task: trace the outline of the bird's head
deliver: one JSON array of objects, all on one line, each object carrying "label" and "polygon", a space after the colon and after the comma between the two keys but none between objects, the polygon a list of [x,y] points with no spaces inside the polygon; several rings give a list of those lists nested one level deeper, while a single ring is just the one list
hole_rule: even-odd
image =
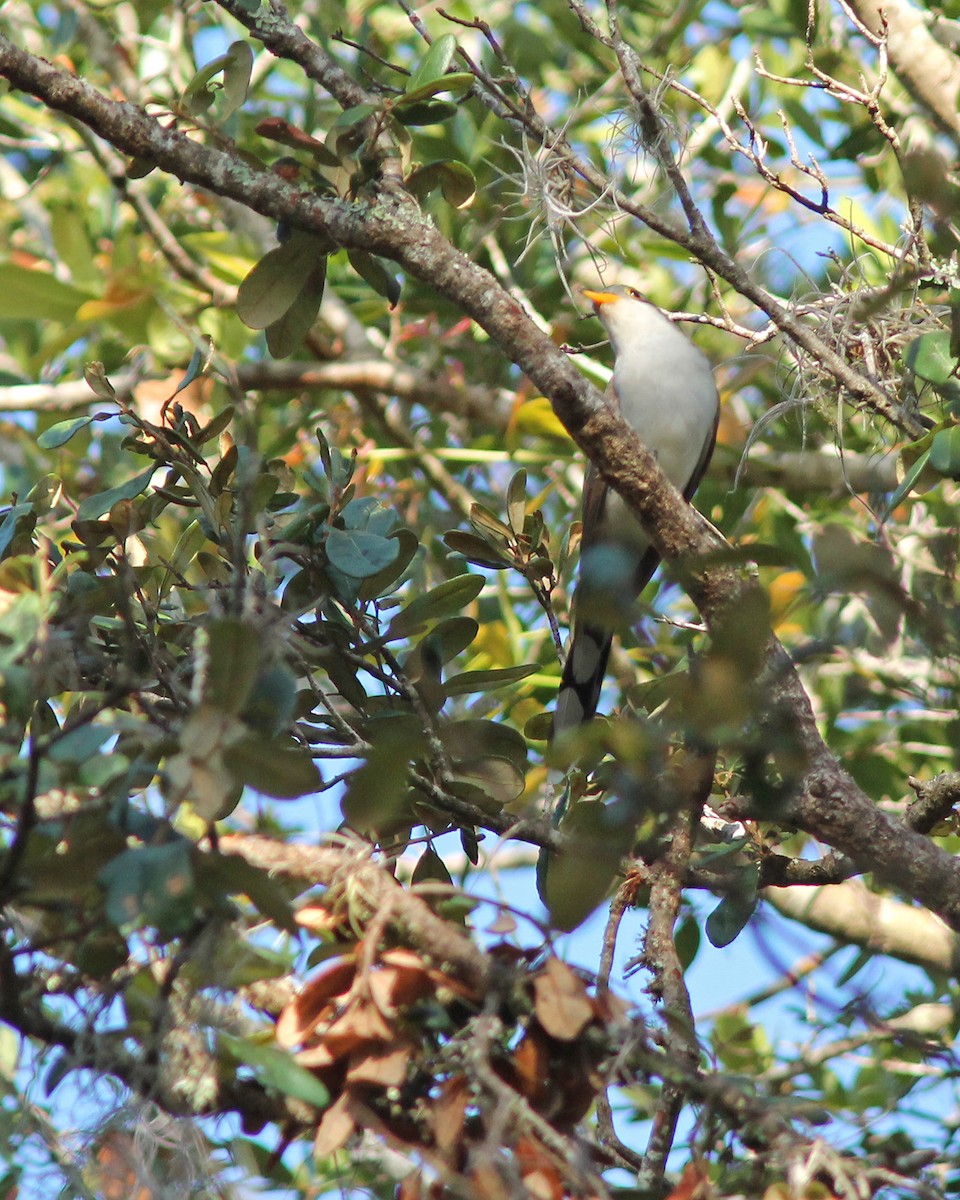
[{"label": "bird's head", "polygon": [[581,294],[592,303],[596,315],[604,325],[616,353],[632,334],[640,333],[649,322],[652,314],[660,316],[659,312],[641,292],[631,286],[615,285],[601,290],[581,289]]}]

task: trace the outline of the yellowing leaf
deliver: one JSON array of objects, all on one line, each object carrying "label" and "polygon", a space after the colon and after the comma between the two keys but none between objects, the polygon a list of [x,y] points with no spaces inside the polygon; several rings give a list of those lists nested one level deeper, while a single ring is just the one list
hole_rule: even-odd
[{"label": "yellowing leaf", "polygon": [[569,434],[555,413],[548,399],[544,397],[536,397],[525,402],[516,410],[512,422],[512,430],[518,433],[547,437],[559,438],[571,442]]}]

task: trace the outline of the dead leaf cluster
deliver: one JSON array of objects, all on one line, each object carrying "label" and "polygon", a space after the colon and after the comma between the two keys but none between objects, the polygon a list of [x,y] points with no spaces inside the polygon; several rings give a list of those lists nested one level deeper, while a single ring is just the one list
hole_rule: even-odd
[{"label": "dead leaf cluster", "polygon": [[427,963],[419,954],[404,948],[384,949],[372,958],[362,942],[355,951],[326,966],[281,1013],[276,1028],[277,1043],[287,1048],[301,1047],[295,1054],[296,1062],[316,1074],[336,1099],[323,1115],[316,1132],[316,1153],[322,1157],[342,1148],[357,1129],[371,1125],[375,1117],[404,1142],[418,1135],[400,1095],[428,1049],[422,1031],[407,1017],[412,1006],[429,998],[475,1000],[458,980]]},{"label": "dead leaf cluster", "polygon": [[507,1080],[526,1099],[532,1109],[560,1130],[569,1130],[586,1115],[603,1083],[600,1067],[609,1050],[611,1027],[625,1021],[628,1008],[620,999],[607,992],[591,996],[585,982],[576,971],[556,957],[549,957],[534,974],[530,983],[533,1013],[513,1054]]},{"label": "dead leaf cluster", "polygon": [[[494,948],[496,997],[483,996],[420,953],[405,947],[373,948],[365,938],[317,973],[277,1019],[276,1040],[326,1085],[332,1097],[315,1130],[315,1153],[321,1158],[343,1148],[360,1132],[371,1131],[426,1162],[429,1179],[409,1177],[405,1187],[442,1197],[456,1178],[458,1195],[466,1184],[477,1197],[508,1195],[507,1179],[521,1180],[529,1195],[554,1200],[585,1193],[571,1185],[571,1168],[551,1148],[547,1127],[568,1132],[586,1115],[603,1083],[602,1065],[628,1012],[625,1005],[607,992],[593,996],[584,978],[558,959],[504,945]],[[480,1038],[476,1023],[496,1009],[496,1038]]]}]

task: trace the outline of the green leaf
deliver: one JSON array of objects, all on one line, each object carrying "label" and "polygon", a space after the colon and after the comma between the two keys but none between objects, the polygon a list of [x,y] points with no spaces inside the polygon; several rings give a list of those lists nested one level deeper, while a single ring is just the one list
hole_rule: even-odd
[{"label": "green leaf", "polygon": [[50,205],[50,229],[57,260],[64,264],[71,279],[78,285],[95,287],[100,283],[94,248],[87,227],[88,213],[75,199],[64,201],[54,200]]},{"label": "green leaf", "polygon": [[236,781],[265,795],[278,799],[291,799],[316,792],[322,782],[322,777],[308,750],[291,742],[283,743],[250,732],[224,750],[224,762]]},{"label": "green leaf", "polygon": [[84,380],[95,394],[100,398],[109,401],[116,401],[116,392],[106,373],[103,363],[98,361],[94,361],[84,365],[83,372]]},{"label": "green leaf", "polygon": [[176,388],[171,399],[191,385],[206,369],[213,355],[214,347],[210,338],[204,338],[202,347],[198,346],[194,350],[186,372]]},{"label": "green leaf", "polygon": [[955,425],[941,430],[936,433],[931,444],[929,455],[930,466],[940,474],[944,476],[955,480],[960,479],[960,426]]},{"label": "green leaf", "polygon": [[156,169],[156,164],[153,160],[143,157],[135,156],[129,160],[125,170],[125,174],[126,178],[133,180],[144,178]]},{"label": "green leaf", "polygon": [[695,916],[690,915],[679,924],[674,937],[675,946],[682,970],[686,972],[693,962],[701,944],[701,936],[699,924]]},{"label": "green leaf", "polygon": [[850,963],[837,980],[837,987],[843,987],[851,981],[863,968],[876,959],[876,953],[868,949],[858,951]]},{"label": "green leaf", "polygon": [[243,104],[246,98],[253,66],[253,50],[244,40],[232,42],[224,54],[217,56],[198,70],[188,84],[180,100],[186,110],[194,115],[201,115],[211,107],[215,98],[215,91],[209,85],[215,76],[222,73],[223,83],[220,89],[223,99],[218,115],[221,121],[225,120]]},{"label": "green leaf", "polygon": [[348,261],[355,271],[379,294],[387,298],[392,308],[400,300],[401,286],[396,276],[386,270],[382,260],[362,250],[350,249],[347,253]]},{"label": "green leaf", "polygon": [[428,845],[412,872],[411,881],[414,885],[425,882],[439,882],[452,885],[452,878],[442,859],[432,845]]},{"label": "green leaf", "polygon": [[234,405],[227,405],[205,426],[191,439],[194,445],[201,446],[216,437],[228,427],[234,416],[236,409]]},{"label": "green leaf", "polygon": [[519,799],[525,788],[525,775],[508,760],[491,755],[470,760],[459,760],[454,765],[455,793],[493,815],[499,812],[507,805]]},{"label": "green leaf", "polygon": [[232,43],[224,56],[223,71],[223,102],[219,109],[220,120],[225,120],[246,101],[254,60],[253,51],[247,42],[239,40]]},{"label": "green leaf", "polygon": [[88,294],[62,281],[46,270],[21,266],[10,262],[0,263],[0,319],[33,320],[68,322],[73,320],[80,305],[91,298]]},{"label": "green leaf", "polygon": [[508,486],[507,495],[507,509],[510,528],[517,537],[523,533],[526,515],[526,496],[527,478],[526,471],[521,468],[512,477]]},{"label": "green leaf", "polygon": [[457,38],[448,32],[435,39],[414,72],[404,93],[408,95],[425,84],[436,80],[444,75],[453,60],[457,50]]},{"label": "green leaf", "polygon": [[442,727],[439,732],[439,738],[453,761],[465,760],[490,755],[501,757],[511,762],[519,771],[525,771],[527,763],[527,745],[521,734],[510,726],[490,720],[470,719],[456,722]]},{"label": "green leaf", "polygon": [[483,799],[476,797],[477,802],[496,811],[517,799],[523,792],[526,782],[527,748],[525,740],[515,729],[497,722],[482,720],[464,720],[440,727],[439,738],[451,761],[456,778],[482,794]]},{"label": "green leaf", "polygon": [[423,653],[441,665],[450,661],[469,646],[475,639],[479,631],[479,623],[472,617],[456,616],[444,620],[438,624],[423,638],[418,647]]},{"label": "green leaf", "polygon": [[341,804],[344,821],[361,834],[385,835],[398,826],[410,825],[408,776],[410,760],[422,747],[424,739],[418,722],[411,736],[404,721],[402,729],[390,730],[387,722],[387,729],[368,756],[366,761],[349,776]]},{"label": "green leaf", "polygon": [[535,663],[506,668],[470,671],[451,676],[444,683],[444,691],[449,696],[491,691],[517,682],[537,672],[539,668]]},{"label": "green leaf", "polygon": [[357,667],[343,659],[336,649],[330,648],[321,655],[318,661],[318,667],[324,671],[341,697],[359,711],[363,712],[367,703],[367,695],[357,677]]},{"label": "green leaf", "polygon": [[19,553],[26,547],[14,547],[15,542],[24,537],[28,537],[32,534],[37,522],[37,514],[31,504],[18,504],[7,510],[3,515],[3,519],[0,523],[0,557],[5,557],[12,546]]},{"label": "green leaf", "polygon": [[363,530],[385,537],[394,531],[398,522],[397,514],[382,504],[376,497],[366,496],[352,498],[341,510],[340,515],[345,529],[352,530]]},{"label": "green leaf", "polygon": [[289,725],[296,707],[298,679],[292,670],[283,663],[275,663],[259,673],[241,714],[243,719],[254,731],[270,737],[279,736]]},{"label": "green leaf", "polygon": [[349,129],[377,113],[381,111],[381,106],[371,103],[361,103],[342,111],[331,124],[330,132]]},{"label": "green leaf", "polygon": [[951,336],[948,330],[919,335],[905,349],[902,356],[902,362],[907,369],[911,370],[920,378],[935,385],[944,385],[953,377],[957,367],[957,360],[951,352]]},{"label": "green leaf", "polygon": [[161,598],[166,595],[179,577],[184,576],[207,541],[206,532],[198,520],[193,520],[180,534],[169,561],[169,567],[160,583],[159,594]]},{"label": "green leaf", "polygon": [[114,729],[96,725],[81,725],[57,738],[51,745],[47,755],[49,760],[61,764],[80,764],[97,754],[105,742],[115,735]]},{"label": "green leaf", "polygon": [[388,536],[398,544],[397,554],[392,563],[383,570],[365,579],[362,586],[358,590],[358,598],[362,600],[372,599],[382,596],[404,573],[419,549],[420,543],[415,533],[409,529],[401,528],[394,531]]},{"label": "green leaf", "polygon": [[740,895],[732,895],[723,898],[706,919],[704,928],[709,940],[714,947],[721,948],[731,944],[748,923],[757,905],[757,896],[747,897]]},{"label": "green leaf", "polygon": [[406,126],[423,126],[442,123],[456,115],[458,108],[455,102],[440,100],[432,100],[413,103],[397,108],[395,112],[397,120]]},{"label": "green leaf", "polygon": [[322,242],[312,235],[296,230],[286,242],[270,251],[254,266],[241,283],[238,290],[236,311],[242,322],[252,329],[264,329],[280,320],[296,301],[325,250]]},{"label": "green leaf", "polygon": [[501,553],[487,541],[475,534],[457,530],[451,530],[443,536],[443,541],[450,550],[472,563],[491,569],[503,570],[513,565],[509,557]]},{"label": "green leaf", "polygon": [[201,694],[203,702],[213,705],[224,713],[239,714],[246,704],[261,667],[262,657],[262,633],[236,618],[223,618],[211,622],[206,631],[205,667]]},{"label": "green leaf", "polygon": [[145,491],[157,469],[157,465],[153,464],[144,471],[125,483],[88,497],[80,505],[75,516],[78,521],[94,520],[109,512],[119,501],[133,499]]},{"label": "green leaf", "polygon": [[191,847],[185,839],[178,837],[168,843],[126,849],[110,861],[98,874],[98,881],[105,890],[107,917],[120,930],[153,926],[164,936],[176,936],[189,930],[196,920],[194,878],[190,859]]},{"label": "green leaf", "polygon": [[474,76],[468,72],[453,72],[425,81],[415,87],[409,86],[403,96],[394,101],[394,112],[399,117],[404,109],[410,104],[431,98],[439,93],[450,93],[456,95],[463,95],[472,87],[475,81]]},{"label": "green leaf", "polygon": [[226,895],[245,894],[260,912],[280,927],[291,933],[297,933],[299,928],[289,901],[280,886],[265,869],[250,863],[240,855],[209,853],[201,857],[197,866],[198,880],[211,882]]},{"label": "green leaf", "polygon": [[493,513],[483,505],[476,503],[471,506],[470,515],[470,521],[478,530],[492,536],[495,541],[501,539],[508,544],[513,540],[513,534],[511,529]]},{"label": "green leaf", "polygon": [[343,530],[331,528],[324,543],[328,559],[338,570],[355,579],[365,579],[379,573],[393,564],[399,555],[401,545],[394,539],[361,530]]},{"label": "green leaf", "polygon": [[582,923],[607,897],[618,875],[621,862],[632,846],[636,828],[636,813],[633,805],[618,801],[607,804],[590,801],[581,801],[572,805],[563,822],[564,842],[557,851],[542,851],[538,874],[538,888],[549,913],[551,926],[568,933]]},{"label": "green leaf", "polygon": [[317,1077],[296,1062],[290,1053],[274,1045],[263,1045],[219,1031],[218,1042],[233,1058],[254,1070],[258,1081],[265,1086],[322,1109],[328,1105],[330,1098],[329,1091]]},{"label": "green leaf", "polygon": [[444,582],[425,594],[412,600],[391,622],[386,635],[388,639],[406,636],[424,627],[430,622],[439,620],[447,616],[457,614],[478,596],[484,585],[483,577],[477,575],[465,574]]},{"label": "green leaf", "polygon": [[424,165],[413,171],[405,181],[407,188],[416,196],[421,198],[436,188],[440,189],[446,201],[456,208],[466,208],[474,199],[476,192],[476,179],[471,169],[465,164],[457,160],[439,160]]},{"label": "green leaf", "polygon": [[902,480],[890,497],[886,509],[886,518],[897,507],[910,492],[920,478],[928,464],[931,452],[929,447],[919,455]]},{"label": "green leaf", "polygon": [[102,415],[88,415],[56,423],[44,431],[37,439],[37,445],[43,449],[52,449],[60,447],[70,441],[79,431],[95,421],[107,419]]},{"label": "green leaf", "polygon": [[266,327],[266,338],[269,351],[276,360],[288,357],[301,349],[317,318],[324,293],[327,269],[327,260],[324,256],[305,279],[297,295],[285,313]]},{"label": "green leaf", "polygon": [[181,105],[186,111],[195,116],[200,116],[210,108],[215,98],[213,89],[209,87],[211,80],[222,70],[226,60],[226,55],[220,55],[211,60],[196,72],[187,85],[181,96]]},{"label": "green leaf", "polygon": [[755,1077],[772,1066],[774,1058],[766,1033],[762,1027],[751,1023],[747,1015],[749,1009],[745,1006],[730,1006],[718,1014],[710,1034],[710,1042],[723,1067],[730,1071]]}]

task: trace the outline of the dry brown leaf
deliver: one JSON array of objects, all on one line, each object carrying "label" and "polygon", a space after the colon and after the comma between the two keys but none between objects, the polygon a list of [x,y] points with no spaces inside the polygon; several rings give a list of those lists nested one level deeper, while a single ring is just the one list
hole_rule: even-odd
[{"label": "dry brown leaf", "polygon": [[395,947],[384,950],[381,954],[379,960],[383,964],[396,967],[423,971],[426,970],[426,964],[421,956],[414,951],[401,947]]},{"label": "dry brown leaf", "polygon": [[356,1128],[356,1122],[349,1108],[349,1097],[347,1093],[342,1093],[331,1107],[325,1111],[317,1128],[314,1151],[317,1158],[323,1158],[344,1146]]},{"label": "dry brown leaf", "polygon": [[294,1056],[296,1062],[301,1066],[307,1069],[331,1067],[338,1059],[324,1043],[296,1052]]},{"label": "dry brown leaf", "polygon": [[632,1008],[628,1001],[608,990],[604,990],[595,997],[592,1002],[596,1016],[605,1024],[612,1023],[620,1024],[628,1022]]},{"label": "dry brown leaf", "polygon": [[396,1032],[392,1025],[388,1024],[375,1006],[370,1001],[355,1001],[327,1028],[322,1032],[319,1039],[336,1058],[344,1057],[372,1044],[391,1043],[396,1040]]},{"label": "dry brown leaf", "polygon": [[396,1200],[422,1200],[423,1192],[423,1181],[420,1171],[414,1170],[404,1177],[398,1184],[396,1196]]},{"label": "dry brown leaf", "polygon": [[551,957],[534,980],[535,1013],[540,1024],[550,1036],[563,1041],[574,1041],[594,1017],[593,1005],[583,982],[571,968],[555,957]]},{"label": "dry brown leaf", "polygon": [[365,999],[355,1003],[340,1021],[344,1022],[349,1021],[350,1026],[357,1036],[370,1040],[390,1042],[395,1038],[394,1025],[387,1021],[375,1004]]},{"label": "dry brown leaf", "polygon": [[523,1182],[529,1194],[537,1200],[560,1200],[563,1195],[563,1189],[562,1184],[556,1171],[549,1172],[542,1170],[537,1170],[523,1176]]},{"label": "dry brown leaf", "polygon": [[516,931],[518,924],[515,918],[509,912],[502,912],[487,929],[487,932],[493,934],[512,934]]},{"label": "dry brown leaf", "polygon": [[96,1152],[96,1161],[99,1189],[105,1200],[154,1200],[156,1193],[150,1188],[138,1183],[138,1173],[136,1167],[138,1156],[132,1136],[124,1131],[114,1130],[106,1135]]},{"label": "dry brown leaf", "polygon": [[321,904],[314,903],[305,905],[294,913],[294,920],[304,928],[315,933],[323,933],[332,932],[344,925],[344,917],[334,913],[328,908]]},{"label": "dry brown leaf", "polygon": [[598,1091],[597,1079],[591,1067],[591,1059],[583,1043],[559,1042],[551,1037],[537,1025],[532,1025],[515,1050],[512,1064],[515,1077],[512,1083],[534,1109],[558,1128],[572,1127],[587,1113]]},{"label": "dry brown leaf", "polygon": [[384,1017],[391,1019],[395,1018],[399,1007],[410,1004],[434,991],[434,986],[421,961],[414,970],[408,967],[387,966],[371,972],[366,979],[372,999]]},{"label": "dry brown leaf", "polygon": [[456,997],[474,1002],[478,1001],[479,997],[475,989],[452,976],[434,967],[428,967],[428,975],[435,987],[441,1002],[448,1002],[451,997],[443,997],[442,992],[447,991]]},{"label": "dry brown leaf", "polygon": [[476,1196],[483,1200],[511,1200],[513,1193],[499,1173],[493,1166],[483,1162],[472,1170],[469,1177],[471,1194]]},{"label": "dry brown leaf", "polygon": [[693,1160],[686,1164],[676,1187],[670,1194],[667,1200],[702,1200],[709,1193],[709,1180],[702,1166]]},{"label": "dry brown leaf", "polygon": [[563,1182],[555,1162],[541,1144],[531,1137],[526,1136],[519,1139],[514,1149],[514,1153],[525,1186],[537,1200],[561,1200],[564,1194]]},{"label": "dry brown leaf", "polygon": [[383,1039],[370,1039],[358,1033],[352,1022],[350,1014],[346,1014],[344,1018],[338,1021],[323,1035],[322,1044],[335,1059],[342,1060],[347,1058],[363,1048],[379,1045]]},{"label": "dry brown leaf", "polygon": [[514,1053],[513,1063],[516,1073],[516,1089],[536,1108],[550,1079],[550,1060],[549,1049],[542,1035],[535,1029],[531,1029],[523,1036]]},{"label": "dry brown leaf", "polygon": [[446,1155],[459,1144],[465,1121],[465,1117],[470,1091],[468,1081],[464,1075],[456,1075],[445,1081],[433,1106],[431,1120],[437,1147],[442,1154]]},{"label": "dry brown leaf", "polygon": [[303,990],[283,1011],[277,1021],[275,1035],[278,1043],[286,1048],[290,1048],[304,1041],[314,1029],[331,1000],[348,992],[353,983],[356,967],[355,961],[350,957],[333,963],[307,983]]},{"label": "dry brown leaf", "polygon": [[[387,1003],[392,1006],[400,1006],[413,1003],[434,991],[431,973],[427,965],[420,956],[408,950],[395,949],[384,952],[381,958],[384,969],[374,975],[383,975],[389,982]],[[380,1001],[374,992],[379,1006]]]},{"label": "dry brown leaf", "polygon": [[352,1057],[346,1076],[347,1083],[362,1083],[375,1085],[383,1088],[398,1087],[404,1083],[413,1048],[409,1042],[403,1042],[364,1054],[357,1054]]}]

